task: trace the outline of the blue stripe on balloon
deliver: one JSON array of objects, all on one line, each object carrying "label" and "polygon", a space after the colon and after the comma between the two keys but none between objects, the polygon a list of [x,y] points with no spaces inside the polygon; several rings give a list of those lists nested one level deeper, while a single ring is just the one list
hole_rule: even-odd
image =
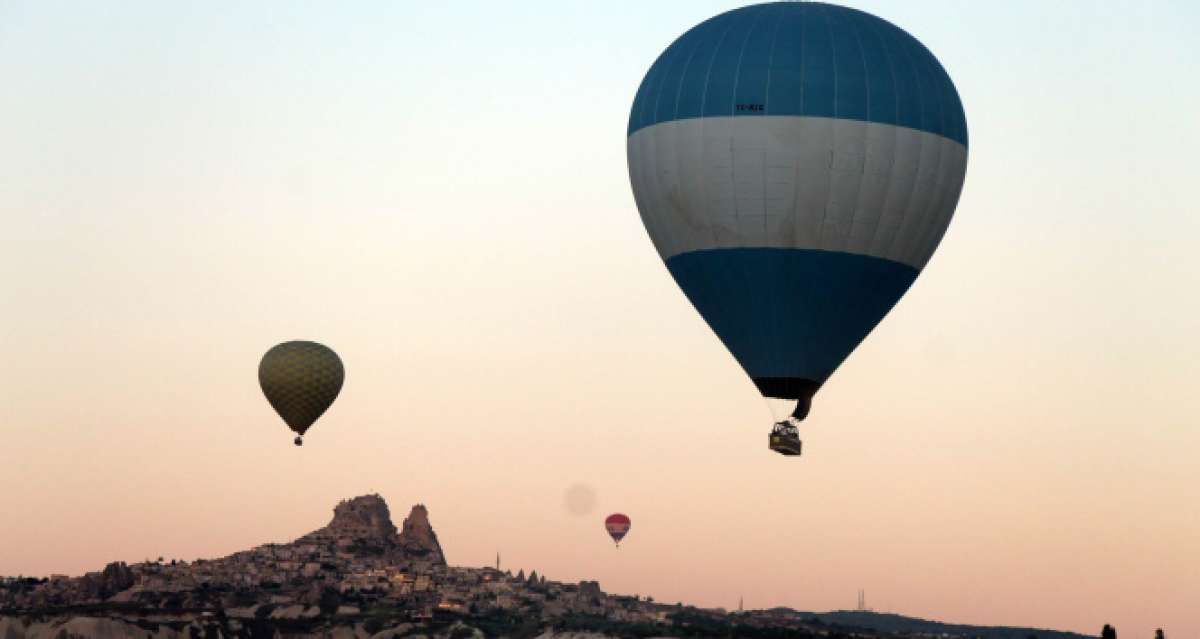
[{"label": "blue stripe on balloon", "polygon": [[913,267],[889,260],[856,254],[809,249],[737,248],[698,250],[669,257],[666,266],[694,306],[752,378],[798,378],[823,383],[898,301],[919,274]]},{"label": "blue stripe on balloon", "polygon": [[937,134],[967,145],[968,137],[963,107],[951,79],[931,53],[915,38],[887,21],[858,10],[815,2],[780,2],[748,6],[721,14],[693,28],[675,41],[654,63],[635,96],[627,133],[662,122],[699,117],[789,115],[839,118],[898,125]]}]

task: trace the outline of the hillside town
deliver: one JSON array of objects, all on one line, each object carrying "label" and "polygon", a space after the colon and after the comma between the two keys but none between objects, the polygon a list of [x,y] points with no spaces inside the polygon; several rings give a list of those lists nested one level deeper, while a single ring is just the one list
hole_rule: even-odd
[{"label": "hillside town", "polygon": [[144,619],[176,618],[201,623],[219,621],[227,636],[256,636],[254,628],[311,628],[319,625],[355,627],[375,632],[390,624],[431,622],[452,619],[507,619],[540,626],[574,615],[620,623],[663,624],[673,608],[639,598],[607,595],[594,580],[565,585],[534,573],[515,573],[495,567],[467,568],[448,566],[424,505],[414,505],[399,530],[393,525],[387,503],[378,495],[366,495],[338,503],[330,524],[287,544],[268,544],[219,559],[194,561],[158,560],[132,564],[113,562],[100,571],[77,577],[54,575],[47,578],[6,577],[0,583],[0,613],[11,617],[69,611],[119,613]]},{"label": "hillside town", "polygon": [[287,544],[268,544],[219,559],[186,561],[160,559],[132,564],[117,562],[82,576],[0,577],[0,639],[147,637],[155,639],[292,638],[383,639],[412,636],[464,639],[482,637],[549,638],[652,637],[825,637],[829,639],[893,636],[1080,639],[1076,634],[1013,628],[956,627],[895,616],[835,616],[843,613],[804,613],[785,608],[750,611],[729,611],[660,603],[650,598],[606,594],[597,582],[561,583],[532,572],[502,570],[499,566],[473,568],[449,566],[423,504],[414,505],[398,531],[382,496],[366,495],[338,503],[329,524]]}]

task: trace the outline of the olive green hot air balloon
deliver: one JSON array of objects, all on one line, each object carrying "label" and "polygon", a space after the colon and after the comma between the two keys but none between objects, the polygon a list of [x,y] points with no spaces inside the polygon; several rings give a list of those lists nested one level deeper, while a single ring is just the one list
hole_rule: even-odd
[{"label": "olive green hot air balloon", "polygon": [[329,407],[340,393],[344,379],[344,368],[338,355],[327,347],[318,343],[306,341],[290,341],[276,345],[264,355],[259,367],[259,381],[264,394],[271,405],[293,431],[297,433],[294,443],[298,446],[303,445],[302,436]]}]

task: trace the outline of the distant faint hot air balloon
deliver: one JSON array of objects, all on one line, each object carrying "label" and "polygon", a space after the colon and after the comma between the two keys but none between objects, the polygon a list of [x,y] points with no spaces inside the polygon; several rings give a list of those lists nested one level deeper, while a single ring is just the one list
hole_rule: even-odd
[{"label": "distant faint hot air balloon", "polygon": [[306,341],[290,341],[274,346],[264,355],[259,368],[259,379],[262,390],[268,401],[289,427],[298,434],[293,442],[299,447],[303,442],[302,437],[317,419],[329,408],[340,392],[344,379],[344,370],[341,360],[334,351],[318,343]]},{"label": "distant faint hot air balloon", "polygon": [[631,521],[628,516],[619,513],[615,513],[608,516],[605,521],[605,528],[618,547],[620,542],[627,533],[631,525]]},{"label": "distant faint hot air balloon", "polygon": [[817,2],[776,2],[748,6],[718,15],[684,33],[651,65],[634,98],[627,131],[627,154],[632,190],[647,232],[677,284],[767,399],[776,417],[769,447],[784,454],[800,454],[797,424],[808,414],[812,397],[909,288],[937,248],[956,208],[967,166],[968,136],[964,110],[952,80],[928,49],[899,27],[863,11]]}]

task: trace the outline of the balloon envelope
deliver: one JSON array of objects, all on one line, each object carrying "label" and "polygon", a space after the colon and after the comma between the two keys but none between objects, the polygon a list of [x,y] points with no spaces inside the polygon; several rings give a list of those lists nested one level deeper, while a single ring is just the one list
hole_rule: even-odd
[{"label": "balloon envelope", "polygon": [[898,301],[930,259],[951,219],[964,181],[968,151],[966,117],[952,81],[933,55],[913,37],[887,21],[857,10],[815,2],[780,2],[743,7],[714,17],[683,34],[653,64],[636,93],[627,130],[627,153],[632,189],[646,229],[675,281],[765,396],[789,400],[793,417],[804,418],[812,395]]},{"label": "balloon envelope", "polygon": [[627,533],[631,525],[630,518],[623,514],[616,513],[608,516],[605,521],[605,527],[609,535],[613,538],[614,542],[619,543]]},{"label": "balloon envelope", "polygon": [[318,343],[306,341],[289,341],[272,347],[263,357],[259,369],[259,379],[262,390],[268,401],[289,427],[299,435],[303,435],[330,406],[339,394],[344,381],[344,370],[341,360],[334,351]]}]

